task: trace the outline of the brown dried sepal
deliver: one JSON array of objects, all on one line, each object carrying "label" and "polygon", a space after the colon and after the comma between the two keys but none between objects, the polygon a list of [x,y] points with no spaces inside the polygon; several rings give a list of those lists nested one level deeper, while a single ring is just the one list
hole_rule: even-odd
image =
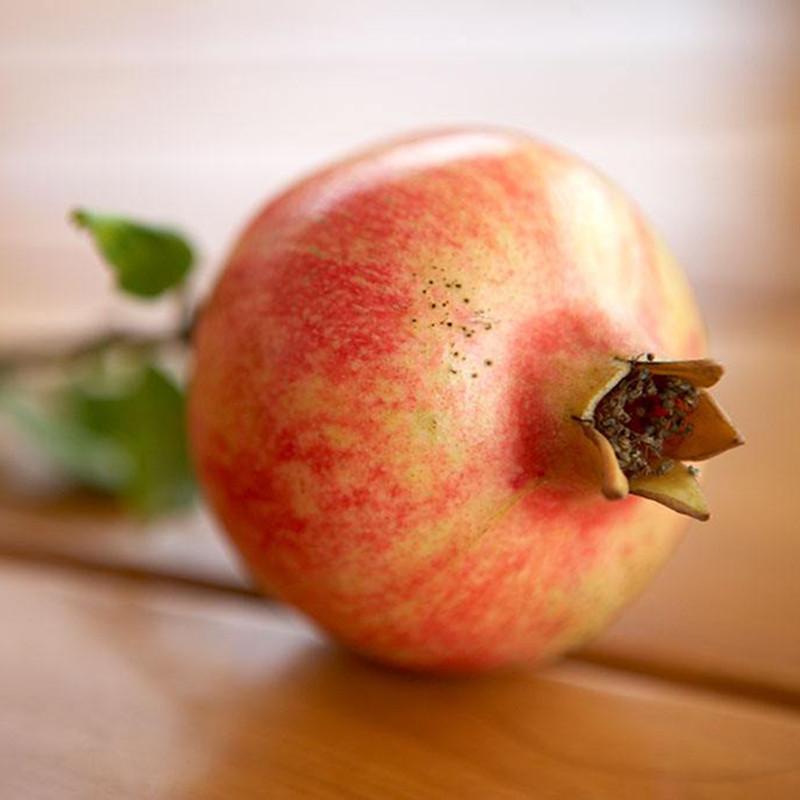
[{"label": "brown dried sepal", "polygon": [[631,493],[654,500],[678,512],[700,520],[708,520],[709,514],[696,477],[697,470],[681,462],[704,460],[743,443],[742,437],[706,389],[719,381],[724,369],[710,358],[688,361],[655,361],[651,355],[644,360],[613,359],[594,393],[577,417],[587,436],[597,447],[602,493],[609,499],[620,499]]},{"label": "brown dried sepal", "polygon": [[692,430],[687,436],[673,443],[666,442],[665,455],[673,459],[693,461],[705,460],[744,443],[742,438],[730,420],[708,391],[701,388],[698,392],[698,404],[689,419],[692,425]]},{"label": "brown dried sepal", "polygon": [[601,480],[601,489],[605,497],[612,500],[621,499],[627,496],[629,492],[629,480],[622,471],[610,441],[600,433],[591,425],[584,425],[583,429],[588,438],[594,443],[598,450],[600,460]]},{"label": "brown dried sepal", "polygon": [[710,516],[705,499],[696,477],[697,472],[691,467],[677,461],[665,474],[630,479],[630,493],[654,500],[677,512],[690,516],[701,521],[706,521]]}]

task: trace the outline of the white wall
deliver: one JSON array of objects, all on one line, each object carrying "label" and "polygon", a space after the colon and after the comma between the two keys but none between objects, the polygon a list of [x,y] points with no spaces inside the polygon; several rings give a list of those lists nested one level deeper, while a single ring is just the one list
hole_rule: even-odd
[{"label": "white wall", "polygon": [[617,179],[643,205],[706,295],[719,285],[750,291],[800,286],[800,3],[675,0],[671,2],[474,2],[327,2],[323,0],[204,2],[197,0],[0,1],[0,336],[36,334],[56,326],[94,325],[114,312],[107,279],[84,242],[64,221],[67,208],[80,204],[179,223],[196,235],[212,265],[243,220],[265,196],[297,174],[376,137],[417,127],[475,121],[517,126],[576,150]]}]

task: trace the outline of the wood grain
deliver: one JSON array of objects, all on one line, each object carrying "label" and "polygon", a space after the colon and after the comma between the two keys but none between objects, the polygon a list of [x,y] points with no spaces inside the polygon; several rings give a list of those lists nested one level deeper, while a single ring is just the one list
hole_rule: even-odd
[{"label": "wood grain", "polygon": [[7,487],[0,489],[0,552],[30,559],[50,560],[109,571],[135,572],[201,584],[211,584],[226,589],[249,591],[249,583],[242,568],[206,511],[201,508],[154,523],[128,518],[112,505],[90,495],[70,494],[54,498],[20,496]]},{"label": "wood grain", "polygon": [[438,680],[382,670],[351,658],[321,641],[304,623],[264,605],[186,591],[157,591],[134,581],[87,579],[0,562],[0,602],[3,630],[0,653],[0,797],[44,800],[145,799],[204,800],[235,798],[464,798],[675,798],[705,800],[765,797],[778,800],[800,794],[800,716],[639,679],[625,679],[599,668],[559,666],[538,674],[523,672],[472,680]]}]

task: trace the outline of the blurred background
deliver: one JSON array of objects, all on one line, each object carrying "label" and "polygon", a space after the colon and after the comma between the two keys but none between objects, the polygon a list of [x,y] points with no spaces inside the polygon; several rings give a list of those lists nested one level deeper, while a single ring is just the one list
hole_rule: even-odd
[{"label": "blurred background", "polygon": [[708,0],[580,2],[390,2],[125,0],[15,3],[3,1],[0,32],[0,336],[39,335],[44,323],[70,330],[107,319],[114,301],[109,279],[65,221],[66,210],[78,204],[180,223],[197,238],[211,270],[244,220],[266,196],[297,175],[376,138],[421,127],[476,122],[515,126],[574,150],[604,170],[636,198],[672,246],[705,301],[719,290],[751,294],[799,289],[797,231],[800,208],[798,121],[800,114],[800,6],[797,2]]},{"label": "blurred background", "polygon": [[[748,447],[722,457],[709,471],[708,494],[715,518],[704,527],[695,524],[681,550],[650,591],[582,658],[704,681],[710,680],[800,703],[800,633],[794,616],[799,604],[800,531],[797,487],[800,449],[794,412],[800,391],[800,2],[676,0],[669,2],[389,2],[140,0],[0,1],[0,343],[3,349],[81,338],[118,323],[158,328],[172,313],[167,303],[139,304],[120,298],[93,248],[65,221],[75,204],[178,225],[193,236],[203,255],[196,291],[202,293],[239,228],[265,197],[298,175],[377,138],[423,127],[477,122],[518,127],[577,152],[606,172],[639,202],[688,271],[710,324],[713,353],[730,369],[717,394],[748,438]],[[201,512],[146,527],[83,504],[29,505],[6,496],[0,516],[0,549],[9,552],[174,575],[241,588],[247,583]]]}]

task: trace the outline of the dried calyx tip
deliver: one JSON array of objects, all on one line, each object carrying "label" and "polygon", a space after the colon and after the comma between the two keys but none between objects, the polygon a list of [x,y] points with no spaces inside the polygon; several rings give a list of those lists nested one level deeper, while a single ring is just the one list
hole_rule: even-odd
[{"label": "dried calyx tip", "polygon": [[653,354],[646,353],[634,359],[614,359],[602,377],[603,381],[580,415],[575,417],[597,448],[603,493],[608,499],[620,499],[631,493],[654,500],[674,510],[701,520],[708,519],[709,513],[697,480],[698,469],[682,462],[703,460],[743,443],[742,438],[706,389],[717,382],[723,373],[722,366],[709,359],[686,361],[656,361]]}]

